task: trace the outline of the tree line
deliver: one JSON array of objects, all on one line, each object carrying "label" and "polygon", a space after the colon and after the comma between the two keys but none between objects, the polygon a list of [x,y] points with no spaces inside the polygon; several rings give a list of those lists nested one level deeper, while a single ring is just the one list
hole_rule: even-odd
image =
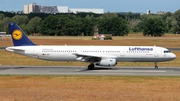
[{"label": "tree line", "polygon": [[8,27],[8,22],[15,22],[23,29],[26,34],[31,35],[36,35],[57,36],[92,36],[94,33],[94,27],[98,28],[98,32],[102,34],[111,34],[114,36],[121,36],[128,35],[128,33],[133,32],[143,32],[143,35],[157,36],[161,36],[165,34],[166,33],[180,33],[180,10],[175,11],[174,13],[168,12],[165,14],[157,15],[159,14],[151,14],[147,15],[147,14],[134,13],[130,12],[126,13],[108,13],[110,12],[103,14],[85,13],[71,14],[51,14],[39,13],[23,14],[19,14],[4,12],[0,11],[0,32],[9,32]]}]

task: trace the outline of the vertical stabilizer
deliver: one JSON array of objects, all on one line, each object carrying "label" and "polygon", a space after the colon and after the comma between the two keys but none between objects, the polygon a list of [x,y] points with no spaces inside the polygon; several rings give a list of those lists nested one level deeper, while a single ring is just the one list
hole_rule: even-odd
[{"label": "vertical stabilizer", "polygon": [[26,35],[23,31],[16,23],[10,22],[8,25],[10,31],[10,35],[11,34],[14,46],[34,46],[35,45]]}]

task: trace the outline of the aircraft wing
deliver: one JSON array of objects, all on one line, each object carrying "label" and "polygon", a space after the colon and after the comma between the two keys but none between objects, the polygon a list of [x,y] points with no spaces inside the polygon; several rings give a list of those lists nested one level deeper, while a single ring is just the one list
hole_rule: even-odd
[{"label": "aircraft wing", "polygon": [[118,58],[115,56],[105,55],[91,54],[83,54],[75,53],[73,54],[77,56],[76,60],[80,61],[89,62],[94,61],[92,62],[97,62],[104,58]]}]

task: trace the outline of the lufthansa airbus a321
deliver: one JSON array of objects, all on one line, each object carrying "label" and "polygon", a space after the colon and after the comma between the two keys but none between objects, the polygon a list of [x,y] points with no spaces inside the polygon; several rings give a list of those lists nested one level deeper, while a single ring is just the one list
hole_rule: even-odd
[{"label": "lufthansa airbus a321", "polygon": [[16,23],[10,22],[8,25],[13,42],[14,46],[12,47],[7,47],[6,50],[10,52],[35,58],[40,59],[54,61],[74,61],[89,62],[88,69],[92,69],[96,66],[94,65],[101,66],[107,66],[111,67],[117,65],[118,62],[154,62],[155,64],[155,69],[159,69],[158,68],[157,62],[160,62],[174,60],[176,57],[176,55],[172,53],[166,48],[154,46],[65,46],[51,46],[37,45],[32,42],[26,35],[23,31]]}]

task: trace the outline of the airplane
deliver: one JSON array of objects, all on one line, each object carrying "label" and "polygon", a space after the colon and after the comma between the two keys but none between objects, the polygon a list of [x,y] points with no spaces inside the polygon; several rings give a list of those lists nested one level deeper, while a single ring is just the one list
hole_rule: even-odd
[{"label": "airplane", "polygon": [[88,62],[90,63],[87,68],[87,69],[91,70],[95,68],[95,65],[109,67],[116,66],[118,62],[154,62],[155,64],[155,69],[159,69],[158,68],[157,62],[160,62],[174,60],[176,57],[176,55],[166,48],[162,47],[154,46],[70,46],[64,45],[60,46],[44,45],[37,45],[32,42],[26,35],[23,31],[16,23],[12,22],[11,21],[8,25],[14,46],[5,48],[7,51],[22,55],[27,56],[34,58],[53,61],[75,61]]}]

